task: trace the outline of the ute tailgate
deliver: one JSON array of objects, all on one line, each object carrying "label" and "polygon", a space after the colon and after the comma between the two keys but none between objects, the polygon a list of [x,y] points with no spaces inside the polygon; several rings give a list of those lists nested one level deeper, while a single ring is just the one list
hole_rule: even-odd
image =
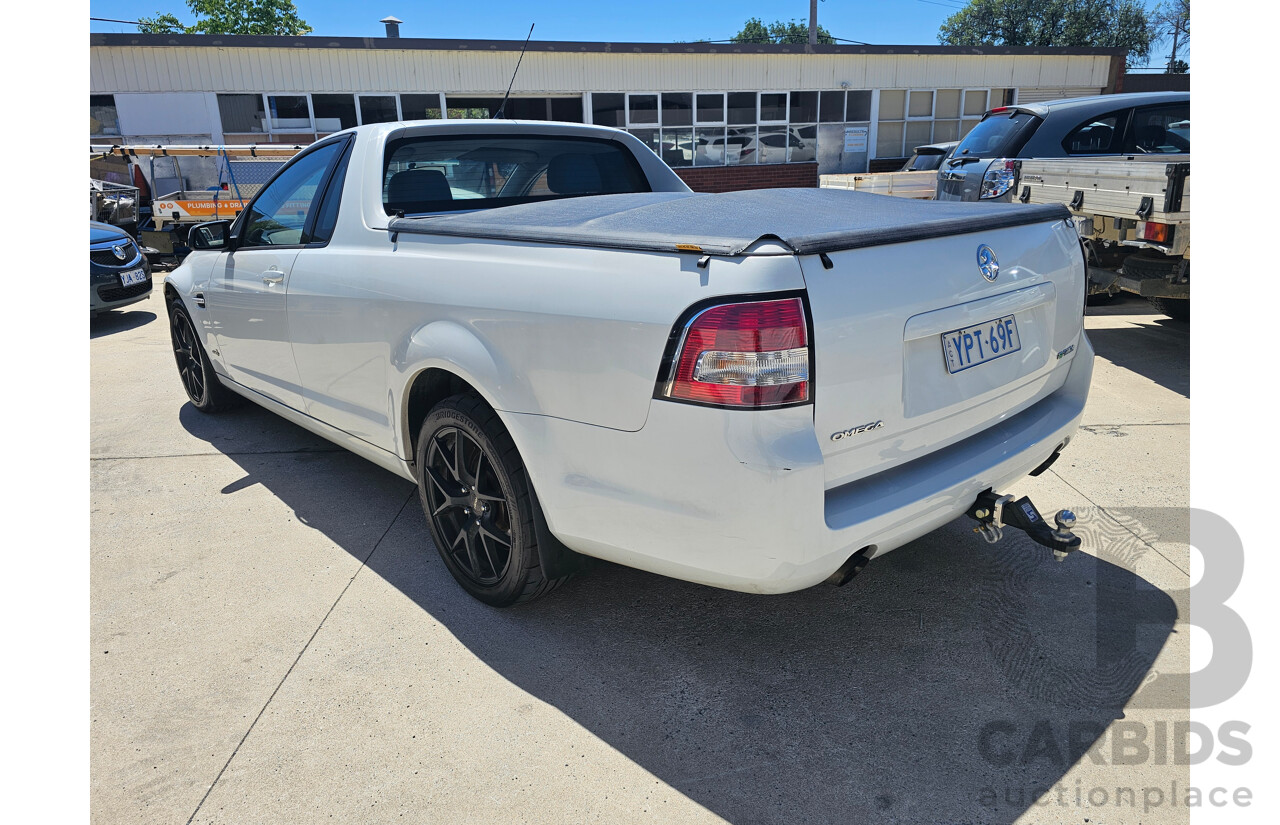
[{"label": "ute tailgate", "polygon": [[[1055,219],[1031,225],[990,229],[801,257],[813,325],[815,426],[823,452],[827,489],[900,465],[975,434],[1034,404],[1061,386],[1081,331],[1085,283],[1084,265],[1075,231],[1068,221]],[[978,246],[988,246],[996,258],[999,270],[993,282],[982,275],[978,259]],[[947,353],[946,336],[965,349],[964,331],[969,330],[968,353]],[[988,352],[975,338],[994,339],[998,352]]]}]

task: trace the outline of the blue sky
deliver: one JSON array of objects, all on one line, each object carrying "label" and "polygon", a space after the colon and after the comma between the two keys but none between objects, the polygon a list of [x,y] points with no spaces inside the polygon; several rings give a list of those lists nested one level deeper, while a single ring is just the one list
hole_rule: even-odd
[{"label": "blue sky", "polygon": [[[378,21],[389,14],[402,19],[401,36],[471,39],[524,39],[530,23],[537,23],[534,35],[537,40],[635,41],[644,42],[731,38],[750,16],[766,21],[807,18],[808,0],[777,2],[706,0],[697,4],[681,0],[650,0],[641,4],[616,5],[595,0],[555,0],[536,5],[523,0],[472,0],[466,3],[425,3],[406,0],[379,0],[369,4],[338,0],[294,0],[301,16],[320,36],[381,36],[385,29]],[[819,4],[818,21],[836,37],[876,44],[936,44],[940,23],[965,4],[959,0],[828,0]],[[195,20],[183,0],[90,0],[90,16],[128,20],[169,11],[188,24]],[[90,22],[90,32],[136,32],[136,27],[112,23]],[[1166,61],[1156,51],[1151,60],[1159,65]]]}]

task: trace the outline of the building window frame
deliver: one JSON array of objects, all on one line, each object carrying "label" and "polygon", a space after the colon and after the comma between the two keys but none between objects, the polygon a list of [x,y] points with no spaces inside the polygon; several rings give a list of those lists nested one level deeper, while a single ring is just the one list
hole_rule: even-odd
[{"label": "building window frame", "polygon": [[[693,126],[722,126],[727,125],[727,92],[723,91],[694,91],[693,122]],[[703,120],[698,117],[698,98],[705,96],[713,96],[714,95],[719,96],[720,100],[720,118],[716,120]]]},{"label": "building window frame", "polygon": [[400,98],[399,93],[389,92],[361,92],[354,94],[356,108],[357,120],[358,125],[365,125],[363,118],[363,114],[361,103],[361,98],[385,98],[390,97],[394,101],[396,120],[391,122],[397,122],[403,120]]},{"label": "building window frame", "polygon": [[[311,93],[296,91],[272,91],[262,93],[265,113],[264,123],[267,134],[301,134],[308,133],[315,134],[315,120],[311,97]],[[304,99],[306,104],[308,125],[304,127],[287,127],[277,128],[274,124],[275,118],[271,106],[271,98],[281,98],[284,97],[300,97]]]},{"label": "building window frame", "polygon": [[[819,92],[816,115],[820,116],[821,93],[837,93],[847,97],[848,92],[857,90],[843,89],[777,90],[703,89],[690,92],[672,91],[632,91],[602,90],[584,93],[584,121],[594,124],[594,95],[620,95],[623,99],[624,125],[620,128],[640,140],[662,157],[667,131],[684,133],[692,130],[692,155],[687,161],[674,164],[674,168],[750,165],[767,165],[816,162],[816,148],[813,159],[793,160],[792,141],[798,137],[796,129],[813,128],[815,142],[820,121],[791,122],[791,91]],[[691,93],[693,105],[693,124],[668,126],[663,121],[661,101],[663,94],[680,94]],[[732,117],[729,96],[736,94],[750,94],[754,96],[754,123],[736,123]],[[633,96],[656,97],[658,104],[657,122],[636,122],[631,118]],[[717,120],[698,118],[698,96],[717,95],[721,100],[722,118]],[[781,95],[785,102],[781,109],[786,115],[781,119],[764,119],[763,95]],[[781,133],[786,144],[782,147],[771,147],[773,151],[765,152],[760,141],[762,129],[770,139]],[[746,139],[742,146],[752,147],[747,160],[730,152],[730,142],[735,138]],[[701,137],[722,138],[721,148],[699,152],[697,140]],[[877,90],[869,89],[873,109],[877,103]],[[847,106],[842,105],[841,117],[848,118]],[[876,122],[874,118],[870,121],[872,140]],[[761,155],[769,156],[768,161],[760,162]],[[842,125],[851,121],[841,120]]]},{"label": "building window frame", "polygon": [[[995,105],[1005,105],[1002,96],[998,104],[993,99],[993,94],[997,89],[1006,91],[1008,87],[962,87],[950,86],[933,88],[914,87],[873,90],[872,112],[875,116],[872,121],[875,151],[870,157],[874,159],[900,157],[908,157],[916,146],[945,142],[938,138],[937,125],[939,121],[957,124],[958,134],[955,140],[962,140],[971,128],[980,121],[982,114],[970,115],[966,113],[965,102],[971,93],[982,93],[983,114]],[[902,143],[899,156],[880,153],[879,138],[880,127],[886,124],[894,125],[902,124]],[[880,118],[880,101],[882,92],[903,92],[903,112],[901,118]],[[952,90],[959,92],[958,116],[938,118],[938,92]],[[922,92],[932,92],[930,115],[911,115],[911,94]],[[930,122],[928,139],[922,142],[916,139],[908,139],[909,124],[918,124]]]},{"label": "building window frame", "polygon": [[437,109],[440,113],[440,120],[447,120],[447,110],[445,106],[445,96],[443,92],[403,92],[396,93],[398,112],[401,118],[404,119],[404,104],[402,98],[405,95],[411,95],[428,97],[434,94],[437,104]]},{"label": "building window frame", "polygon": [[359,104],[355,94],[339,92],[333,93],[319,92],[321,93],[309,93],[308,97],[310,101],[310,109],[313,119],[313,126],[317,127],[314,132],[318,135],[329,135],[348,127],[343,127],[333,130],[321,130],[319,121],[320,119],[316,114],[316,102],[313,98],[317,95],[329,97],[334,97],[345,96],[350,98],[353,107],[355,120],[355,125],[359,125]]},{"label": "building window frame", "polygon": [[[659,129],[661,125],[661,92],[653,92],[641,91],[623,93],[625,98],[624,113],[624,120],[627,131],[632,128],[649,129]],[[652,97],[654,101],[654,121],[632,121],[632,101],[633,97]]]},{"label": "building window frame", "polygon": [[[984,114],[996,105],[1004,105],[1003,100],[998,104],[993,105],[992,94],[994,88],[1008,88],[1006,87],[993,87],[989,88],[977,87],[966,87],[961,90],[959,140],[963,140],[968,133],[982,118]],[[976,115],[967,115],[965,107],[965,100],[970,92],[986,92],[985,102],[981,112]]]},{"label": "building window frame", "polygon": [[[789,91],[783,91],[772,90],[768,91],[757,91],[757,126],[774,126],[785,125],[789,127],[790,107],[790,95]],[[782,95],[785,99],[781,110],[787,114],[780,120],[775,119],[769,120],[764,119],[763,101],[762,99],[765,94],[772,95]]]},{"label": "building window frame", "polygon": [[270,118],[266,93],[238,92],[221,92],[216,94],[216,98],[226,97],[251,97],[256,95],[261,108],[262,118],[261,123],[263,128],[259,131],[247,131],[228,129],[222,119],[221,103],[217,103],[218,107],[218,122],[220,133],[224,135],[224,140],[226,135],[263,136],[268,140],[271,133],[270,128]]}]

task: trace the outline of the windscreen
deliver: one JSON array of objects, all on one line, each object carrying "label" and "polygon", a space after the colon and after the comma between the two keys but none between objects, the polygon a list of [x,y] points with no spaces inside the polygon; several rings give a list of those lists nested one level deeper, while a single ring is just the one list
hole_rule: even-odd
[{"label": "windscreen", "polygon": [[988,116],[977,124],[961,142],[952,157],[967,157],[990,158],[1016,156],[1029,136],[1034,121],[1040,120],[1033,115],[1023,112],[1014,112],[1012,116],[1002,113]]},{"label": "windscreen", "polygon": [[523,136],[516,134],[468,134],[400,138],[388,143],[384,162],[383,201],[387,215],[406,215],[492,208],[568,197],[652,191],[642,170],[628,148],[612,140],[563,136]]}]

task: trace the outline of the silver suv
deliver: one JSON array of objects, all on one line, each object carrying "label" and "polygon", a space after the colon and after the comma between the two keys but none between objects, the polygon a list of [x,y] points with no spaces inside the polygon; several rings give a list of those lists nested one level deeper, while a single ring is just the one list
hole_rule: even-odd
[{"label": "silver suv", "polygon": [[1022,158],[1061,158],[1081,156],[1115,156],[1151,153],[1189,153],[1189,92],[1162,92],[1107,95],[1000,107],[988,111],[963,140],[939,170],[935,199],[954,201],[1011,201],[1016,187],[1015,159]]}]

